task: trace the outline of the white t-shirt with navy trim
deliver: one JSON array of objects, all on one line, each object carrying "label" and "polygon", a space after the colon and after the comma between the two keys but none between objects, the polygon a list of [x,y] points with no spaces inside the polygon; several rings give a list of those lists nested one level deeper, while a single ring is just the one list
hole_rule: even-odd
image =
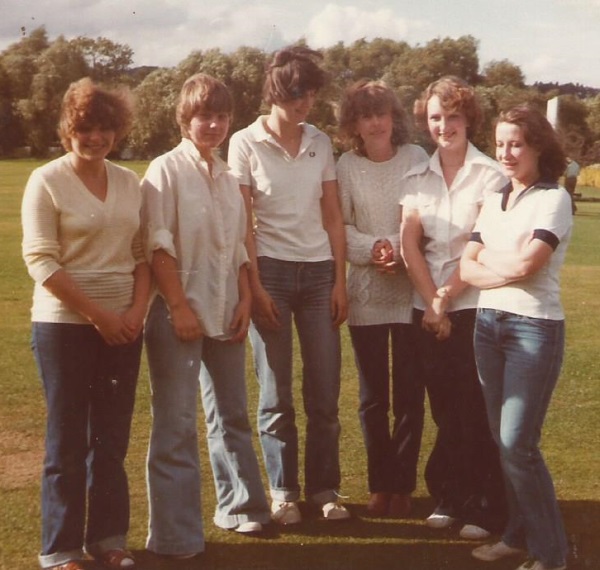
[{"label": "white t-shirt with navy trim", "polygon": [[537,183],[523,191],[517,198],[510,209],[503,210],[502,204],[505,192],[499,191],[488,197],[485,201],[475,227],[473,239],[482,243],[489,251],[517,251],[533,237],[541,239],[553,247],[554,251],[545,265],[533,275],[525,279],[501,287],[481,290],[479,300],[479,307],[505,311],[534,318],[557,320],[565,319],[560,297],[559,272],[564,260],[573,224],[570,197],[563,187],[552,184]]}]

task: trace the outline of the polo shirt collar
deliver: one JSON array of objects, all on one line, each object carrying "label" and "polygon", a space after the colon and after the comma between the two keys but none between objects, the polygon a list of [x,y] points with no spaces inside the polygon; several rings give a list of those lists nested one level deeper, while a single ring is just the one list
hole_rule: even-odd
[{"label": "polo shirt collar", "polygon": [[[548,182],[537,181],[522,190],[519,194],[516,199],[517,200],[521,199],[523,195],[534,189],[545,190],[557,188],[557,184]],[[502,210],[505,211],[508,202],[509,196],[514,190],[513,184],[511,180],[506,185],[497,191],[498,193],[502,194],[501,205]]]},{"label": "polo shirt collar", "polygon": [[[248,126],[248,131],[255,142],[276,142],[270,133],[266,130],[265,125],[268,115],[262,115],[257,118],[255,122]],[[307,136],[311,140],[312,139],[319,135],[319,130],[314,126],[306,122],[302,123],[303,133],[303,142]]]}]

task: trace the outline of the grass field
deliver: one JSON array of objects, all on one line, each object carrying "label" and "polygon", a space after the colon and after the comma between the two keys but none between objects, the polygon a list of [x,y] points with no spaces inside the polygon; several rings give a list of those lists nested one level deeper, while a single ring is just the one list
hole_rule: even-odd
[{"label": "grass field", "polygon": [[[514,569],[519,561],[484,564],[470,557],[471,544],[458,538],[457,529],[439,532],[428,529],[422,522],[433,506],[420,479],[410,520],[368,519],[362,516],[367,497],[365,456],[357,415],[357,381],[347,332],[344,326],[342,397],[340,403],[342,428],[341,453],[343,476],[342,494],[355,516],[347,523],[325,523],[307,510],[304,522],[290,529],[272,529],[262,538],[251,538],[220,530],[213,525],[214,493],[204,442],[201,450],[204,461],[204,515],[207,544],[206,554],[191,561],[172,563],[144,552],[147,519],[144,468],[150,421],[147,372],[144,365],[140,378],[128,464],[130,478],[132,511],[129,541],[138,558],[138,568],[145,570],[237,570],[370,570],[374,568],[394,568],[410,570],[437,570]],[[552,472],[566,522],[571,548],[570,569],[600,570],[600,463],[599,440],[600,386],[598,324],[600,320],[600,246],[600,203],[579,202],[574,234],[563,276],[563,297],[567,315],[567,347],[565,365],[545,426],[544,451]],[[30,171],[39,163],[32,161],[0,161],[0,240],[2,251],[0,270],[0,556],[0,570],[27,570],[35,568],[40,535],[39,479],[43,450],[45,407],[29,346],[29,310],[32,284],[21,262],[19,209],[22,189]],[[428,417],[421,454],[426,458],[432,443],[432,422]],[[248,382],[252,418],[255,410],[256,384],[249,367]],[[579,188],[585,198],[600,198],[600,190]],[[127,163],[140,173],[144,171],[145,163]]]}]

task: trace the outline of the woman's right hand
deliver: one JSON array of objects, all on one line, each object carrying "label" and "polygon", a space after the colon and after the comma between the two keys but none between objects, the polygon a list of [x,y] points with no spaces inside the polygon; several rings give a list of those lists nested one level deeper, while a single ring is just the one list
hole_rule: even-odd
[{"label": "woman's right hand", "polygon": [[115,346],[129,343],[134,341],[136,337],[127,325],[122,316],[117,313],[110,311],[100,310],[94,317],[92,323],[107,344],[111,346]]},{"label": "woman's right hand", "polygon": [[269,293],[262,287],[253,289],[252,294],[252,317],[258,326],[273,330],[278,330],[281,326],[279,318],[280,314],[276,305]]}]

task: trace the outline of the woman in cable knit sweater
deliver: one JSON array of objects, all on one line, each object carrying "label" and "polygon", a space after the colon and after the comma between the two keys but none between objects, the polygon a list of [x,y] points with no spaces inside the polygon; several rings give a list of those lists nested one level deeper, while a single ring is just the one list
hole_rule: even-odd
[{"label": "woman in cable knit sweater", "polygon": [[108,568],[133,568],[135,561],[124,545],[129,524],[129,495],[124,463],[128,443],[142,344],[142,328],[149,295],[150,276],[139,234],[141,198],[137,175],[104,159],[128,131],[132,115],[127,96],[97,87],[87,78],[70,85],[63,101],[59,133],[67,154],[33,171],[27,184],[22,204],[23,254],[28,271],[35,282],[32,312],[32,346],[47,401],[46,451],[42,479],[42,550],[39,557],[40,566],[57,570],[81,570],[85,550]]},{"label": "woman in cable knit sweater", "polygon": [[[403,190],[402,177],[413,165],[427,160],[427,155],[422,148],[407,143],[408,133],[406,115],[393,91],[382,82],[362,80],[347,89],[341,108],[340,132],[352,149],[340,158],[337,169],[347,241],[349,313],[348,322],[359,375],[360,391],[359,415],[367,452],[369,499],[367,510],[373,516],[405,516],[410,510],[410,495],[416,486],[416,472],[423,422],[424,392],[417,373],[411,321],[413,288],[400,259],[399,240],[400,211],[399,200]],[[394,421],[390,434],[388,415],[390,399]],[[390,398],[389,348],[392,354]]]}]

